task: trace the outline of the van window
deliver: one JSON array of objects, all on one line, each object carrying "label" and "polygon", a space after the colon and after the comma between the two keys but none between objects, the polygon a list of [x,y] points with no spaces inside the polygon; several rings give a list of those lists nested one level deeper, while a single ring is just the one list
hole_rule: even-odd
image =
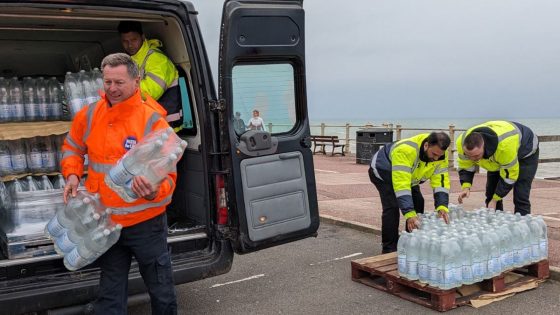
[{"label": "van window", "polygon": [[[250,129],[264,130],[273,133],[282,133],[291,130],[296,122],[294,75],[294,70],[291,64],[255,64],[250,65],[237,65],[232,68],[233,111],[232,111],[234,127],[238,135]],[[264,122],[264,126],[259,125]]]}]

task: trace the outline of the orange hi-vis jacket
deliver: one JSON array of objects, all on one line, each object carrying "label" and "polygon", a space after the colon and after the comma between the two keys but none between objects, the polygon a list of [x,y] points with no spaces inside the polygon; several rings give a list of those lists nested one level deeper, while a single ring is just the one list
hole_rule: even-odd
[{"label": "orange hi-vis jacket", "polygon": [[157,110],[162,108],[157,102],[150,97],[144,97],[138,89],[135,94],[125,101],[111,106],[104,94],[98,102],[90,104],[77,113],[63,145],[62,172],[65,178],[72,174],[77,175],[80,179],[84,172],[84,155],[88,154],[89,162],[87,179],[85,183],[86,189],[92,193],[99,193],[103,204],[113,210],[112,219],[124,227],[131,226],[150,219],[164,212],[166,205],[170,203],[176,180],[176,173],[170,173],[162,183],[154,200],[149,201],[141,198],[131,203],[126,202],[116,193],[105,184],[104,177],[124,154],[151,131],[170,128],[164,118],[166,113]]}]

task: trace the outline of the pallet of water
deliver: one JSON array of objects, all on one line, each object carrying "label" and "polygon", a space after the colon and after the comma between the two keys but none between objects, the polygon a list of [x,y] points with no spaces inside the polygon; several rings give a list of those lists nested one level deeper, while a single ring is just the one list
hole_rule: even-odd
[{"label": "pallet of water", "polygon": [[409,233],[403,232],[399,239],[397,252],[398,256],[398,272],[400,276],[410,280],[417,280],[422,283],[444,290],[478,282],[498,276],[505,271],[524,266],[547,259],[548,253],[547,227],[542,217],[529,215],[524,216],[483,208],[465,212],[460,206],[450,205],[450,223],[447,224],[433,213],[421,216],[421,227]]}]

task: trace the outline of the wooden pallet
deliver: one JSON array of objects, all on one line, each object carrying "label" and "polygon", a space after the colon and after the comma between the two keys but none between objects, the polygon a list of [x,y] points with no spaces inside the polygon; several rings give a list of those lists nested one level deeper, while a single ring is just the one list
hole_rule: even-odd
[{"label": "wooden pallet", "polygon": [[[496,293],[516,288],[535,281],[537,279],[541,280],[549,277],[549,264],[547,259],[518,269],[507,271],[496,277],[480,282],[475,290],[460,290],[464,287],[445,290],[429,286],[418,281],[412,281],[399,276],[397,264],[397,253],[390,253],[351,261],[352,271],[352,280],[392,294],[435,310],[442,312],[464,305],[469,304],[471,300],[488,293]],[[514,272],[517,277],[508,277],[516,280],[506,281],[506,276]],[[471,291],[466,296],[460,293]]]}]

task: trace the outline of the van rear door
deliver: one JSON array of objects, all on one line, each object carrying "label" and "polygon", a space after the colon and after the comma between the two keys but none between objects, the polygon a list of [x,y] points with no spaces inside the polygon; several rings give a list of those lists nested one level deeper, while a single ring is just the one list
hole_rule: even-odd
[{"label": "van rear door", "polygon": [[236,252],[245,253],[315,235],[319,225],[319,220],[313,162],[310,146],[310,131],[306,97],[304,27],[304,12],[301,1],[269,1],[231,0],[225,2],[223,11],[220,48],[219,95],[224,102],[223,111],[226,118],[223,122],[223,147],[229,153],[225,162],[231,174],[227,183],[228,198],[233,226],[237,229],[233,243]]}]

